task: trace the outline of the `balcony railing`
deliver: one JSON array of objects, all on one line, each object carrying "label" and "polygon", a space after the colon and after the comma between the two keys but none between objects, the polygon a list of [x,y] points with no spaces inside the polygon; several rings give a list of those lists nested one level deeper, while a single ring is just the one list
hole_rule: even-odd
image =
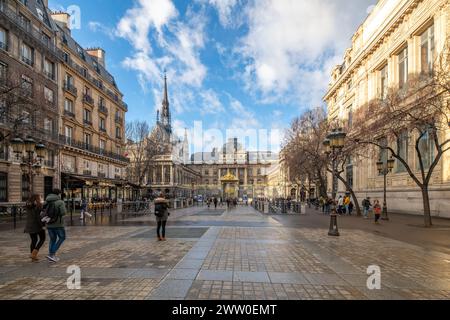
[{"label": "balcony railing", "polygon": [[64,80],[64,85],[63,89],[67,92],[71,94],[75,97],[77,97],[78,93],[77,88],[71,84],[65,81]]},{"label": "balcony railing", "polygon": [[106,106],[101,104],[100,103],[98,107],[99,111],[99,112],[104,113],[102,114],[108,115],[108,110]]},{"label": "balcony railing", "polygon": [[74,118],[75,118],[75,114],[72,112],[68,110],[64,110],[64,115]]},{"label": "balcony railing", "polygon": [[43,70],[45,71],[43,72],[46,77],[52,80],[55,80],[55,74],[52,72],[47,71]]},{"label": "balcony railing", "polygon": [[83,120],[85,121],[83,121],[85,125],[92,126],[92,121],[85,119]]},{"label": "balcony railing", "polygon": [[23,62],[31,66],[34,66],[34,62],[30,59],[24,56],[22,56],[21,59]]},{"label": "balcony railing", "polygon": [[105,128],[99,128],[99,131],[106,133],[107,131],[107,129]]},{"label": "balcony railing", "polygon": [[106,173],[100,172],[98,172],[98,177],[101,178],[106,178]]},{"label": "balcony railing", "polygon": [[92,171],[90,170],[83,170],[83,175],[88,176],[92,176]]},{"label": "balcony railing", "polygon": [[123,118],[119,116],[115,116],[115,122],[119,124],[122,124],[123,122]]},{"label": "balcony railing", "polygon": [[2,42],[0,42],[0,49],[6,51],[8,51],[8,45],[6,43]]},{"label": "balcony railing", "polygon": [[69,137],[62,135],[60,135],[60,141],[61,143],[78,149],[83,150],[99,155],[103,156],[120,161],[125,162],[129,162],[129,159],[121,155],[111,152],[109,152],[94,146],[91,144],[87,144],[83,142],[75,140]]},{"label": "balcony railing", "polygon": [[94,106],[94,100],[90,95],[84,94],[83,98],[83,102],[84,102],[92,106]]},{"label": "balcony railing", "polygon": [[42,34],[37,30],[31,27],[30,24],[22,20],[18,14],[5,5],[0,5],[0,15],[7,19],[14,25],[22,31],[26,36],[30,37],[37,43],[43,47],[48,50],[53,54],[58,57],[62,57],[62,51],[57,48],[53,43],[46,38],[43,38]]}]

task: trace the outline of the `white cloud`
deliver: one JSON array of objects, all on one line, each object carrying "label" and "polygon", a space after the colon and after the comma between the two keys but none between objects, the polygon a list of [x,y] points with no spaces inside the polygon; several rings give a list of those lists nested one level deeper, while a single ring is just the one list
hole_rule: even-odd
[{"label": "white cloud", "polygon": [[254,2],[247,7],[248,31],[235,50],[241,54],[244,65],[244,80],[249,91],[256,91],[262,94],[261,101],[266,102],[273,102],[289,98],[299,100],[300,103],[316,104],[321,102],[321,98],[328,83],[332,66],[330,62],[336,63],[335,53],[342,56],[345,47],[349,45],[351,36],[365,14],[368,5],[376,0],[351,1],[345,0],[261,0]]},{"label": "white cloud", "polygon": [[205,115],[210,114],[216,114],[224,112],[225,110],[216,92],[215,92],[211,89],[199,93],[202,100],[201,113]]},{"label": "white cloud", "polygon": [[92,21],[88,23],[88,25],[89,29],[94,32],[100,32],[104,34],[110,38],[112,40],[114,40],[115,36],[115,30],[106,26],[99,22],[95,21]]},{"label": "white cloud", "polygon": [[237,5],[238,1],[239,0],[206,0],[210,3],[209,4],[215,7],[218,13],[220,22],[224,26],[230,26],[232,23],[232,14],[233,8]]},{"label": "white cloud", "polygon": [[130,9],[128,9],[125,15],[118,24],[117,29],[117,35],[130,41],[135,49],[144,53],[147,54],[152,51],[148,36],[151,28],[154,27],[160,35],[162,32],[162,27],[168,24],[171,19],[176,17],[178,13],[171,0],[154,0],[150,1],[146,0],[138,0],[137,5]]}]

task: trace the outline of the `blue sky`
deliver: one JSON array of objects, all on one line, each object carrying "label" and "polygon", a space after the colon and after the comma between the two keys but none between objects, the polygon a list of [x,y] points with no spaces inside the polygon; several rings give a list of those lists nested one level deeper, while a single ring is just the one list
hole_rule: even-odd
[{"label": "blue sky", "polygon": [[[323,104],[321,99],[327,87],[332,67],[341,61],[345,48],[350,45],[351,36],[367,15],[367,9],[377,0],[191,0],[94,0],[86,1],[64,0],[49,0],[50,8],[54,10],[67,10],[72,4],[81,8],[81,28],[72,31],[74,38],[84,47],[100,46],[106,50],[108,70],[113,74],[129,106],[127,121],[144,120],[153,125],[162,97],[163,71],[167,69],[173,123],[178,135],[184,135],[184,128],[188,129],[193,151],[221,143],[221,139],[213,139],[214,132],[221,132],[226,139],[226,131],[232,129],[228,135],[238,135],[249,129],[256,130],[260,135],[270,137],[269,142],[247,143],[248,149],[268,149],[277,150],[282,139],[284,129],[288,127],[292,119],[308,108]],[[195,121],[201,121],[202,128],[212,133],[201,136],[193,136]]]}]

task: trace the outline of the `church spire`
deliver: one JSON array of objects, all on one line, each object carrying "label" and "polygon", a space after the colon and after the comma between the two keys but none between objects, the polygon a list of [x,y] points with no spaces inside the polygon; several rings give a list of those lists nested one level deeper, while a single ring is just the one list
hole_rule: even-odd
[{"label": "church spire", "polygon": [[168,95],[167,77],[165,72],[164,77],[164,94],[162,104],[162,108],[160,116],[160,122],[166,133],[168,137],[171,137],[172,133],[171,118],[170,110],[169,105],[170,107]]}]

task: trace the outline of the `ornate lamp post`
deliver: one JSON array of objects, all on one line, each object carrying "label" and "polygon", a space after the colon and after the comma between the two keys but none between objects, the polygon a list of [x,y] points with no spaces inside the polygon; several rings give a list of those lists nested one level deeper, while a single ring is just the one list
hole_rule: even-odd
[{"label": "ornate lamp post", "polygon": [[384,192],[383,194],[384,198],[383,203],[382,220],[389,220],[387,208],[387,175],[392,172],[393,169],[395,164],[395,160],[391,157],[389,160],[385,161],[381,161],[377,162],[377,168],[380,174],[384,175]]},{"label": "ornate lamp post", "polygon": [[33,193],[33,176],[41,174],[42,168],[42,162],[45,156],[46,147],[42,142],[37,143],[31,138],[27,138],[24,140],[18,137],[11,140],[11,144],[13,151],[16,155],[17,160],[21,161],[21,167],[23,172],[27,175],[28,179],[28,191],[30,195]]},{"label": "ornate lamp post", "polygon": [[[326,140],[322,143],[325,148],[325,152],[328,156],[332,155],[332,170],[333,180],[332,193],[333,201],[335,201],[337,193],[337,164],[337,160],[336,158],[342,150],[345,144],[346,133],[341,128],[333,130],[328,136]],[[330,227],[328,235],[331,236],[338,236],[340,235],[338,230],[336,206],[334,204],[334,208],[330,216]]]}]

